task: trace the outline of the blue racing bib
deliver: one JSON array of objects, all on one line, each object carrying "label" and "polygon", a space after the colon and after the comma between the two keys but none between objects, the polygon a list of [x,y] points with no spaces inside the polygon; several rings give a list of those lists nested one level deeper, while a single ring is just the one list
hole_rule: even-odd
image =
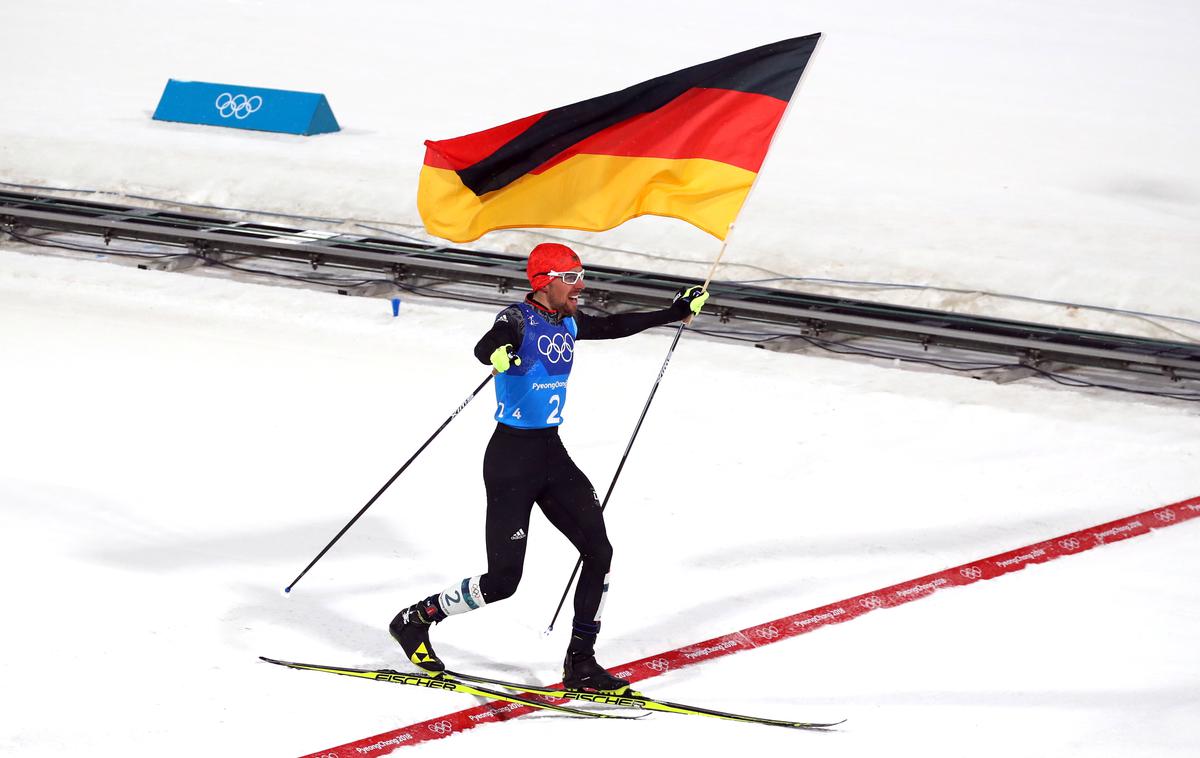
[{"label": "blue racing bib", "polygon": [[517,351],[521,361],[520,365],[512,365],[509,370],[495,377],[497,407],[495,419],[505,425],[520,428],[545,428],[562,424],[562,412],[566,399],[567,382],[573,363],[576,328],[575,319],[568,317],[558,324],[550,323],[533,307],[526,303],[518,303],[523,320],[523,339]]}]

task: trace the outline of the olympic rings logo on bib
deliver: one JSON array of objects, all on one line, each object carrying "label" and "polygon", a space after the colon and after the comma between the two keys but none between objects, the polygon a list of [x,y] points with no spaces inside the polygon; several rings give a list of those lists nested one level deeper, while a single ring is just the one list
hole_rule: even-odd
[{"label": "olympic rings logo on bib", "polygon": [[571,362],[573,355],[573,339],[567,334],[560,333],[552,336],[544,334],[538,337],[537,346],[539,351],[552,365],[561,362]]},{"label": "olympic rings logo on bib", "polygon": [[227,91],[218,96],[214,104],[219,114],[223,118],[235,117],[240,120],[255,112],[262,106],[263,98],[257,95],[249,97],[243,94],[233,95]]}]

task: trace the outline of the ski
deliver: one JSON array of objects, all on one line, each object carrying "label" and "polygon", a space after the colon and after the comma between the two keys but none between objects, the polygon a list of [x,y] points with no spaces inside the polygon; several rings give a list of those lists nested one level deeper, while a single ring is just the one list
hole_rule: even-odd
[{"label": "ski", "polygon": [[828,723],[792,721],[731,713],[656,699],[630,689],[624,694],[614,694],[531,685],[454,672],[445,672],[456,679],[482,684],[496,686],[529,694],[561,699],[664,712],[703,716],[749,723],[753,723],[797,729],[814,730],[828,729],[844,723],[845,719]]},{"label": "ski", "polygon": [[436,675],[398,672],[390,669],[362,669],[291,662],[260,656],[262,661],[289,668],[322,672],[461,693],[530,706],[534,708],[590,718],[606,718],[627,719],[640,717],[590,711],[545,702],[509,693],[501,692],[460,681],[453,675]]}]

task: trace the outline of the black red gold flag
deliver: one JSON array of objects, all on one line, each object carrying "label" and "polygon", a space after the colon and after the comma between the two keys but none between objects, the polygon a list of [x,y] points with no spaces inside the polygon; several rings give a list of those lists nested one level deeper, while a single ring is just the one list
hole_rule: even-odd
[{"label": "black red gold flag", "polygon": [[492,230],[519,227],[550,227],[602,231],[644,214],[680,218],[723,240],[765,158],[770,142],[821,35],[815,34],[769,44],[652,79],[625,89],[544,112],[461,137],[425,142],[427,149],[418,192],[418,209],[429,233],[457,242],[471,241]]}]

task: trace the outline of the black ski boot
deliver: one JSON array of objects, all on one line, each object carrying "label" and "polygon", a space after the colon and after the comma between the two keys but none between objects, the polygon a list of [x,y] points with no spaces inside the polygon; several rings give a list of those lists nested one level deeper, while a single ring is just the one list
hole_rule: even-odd
[{"label": "black ski boot", "polygon": [[594,653],[594,644],[599,628],[599,624],[587,624],[588,629],[580,630],[580,623],[575,623],[572,636],[564,662],[563,683],[566,688],[600,692],[608,694],[623,694],[629,690],[630,681],[612,675],[597,662]]},{"label": "black ski boot", "polygon": [[445,670],[445,666],[433,650],[429,638],[429,629],[431,625],[444,619],[447,615],[440,609],[436,594],[423,601],[403,610],[391,621],[389,628],[391,635],[400,645],[410,661],[430,673],[437,674]]},{"label": "black ski boot", "polygon": [[629,691],[630,684],[628,680],[614,676],[600,665],[593,655],[577,657],[568,652],[564,662],[563,683],[565,688],[599,692],[607,694],[623,694]]}]

